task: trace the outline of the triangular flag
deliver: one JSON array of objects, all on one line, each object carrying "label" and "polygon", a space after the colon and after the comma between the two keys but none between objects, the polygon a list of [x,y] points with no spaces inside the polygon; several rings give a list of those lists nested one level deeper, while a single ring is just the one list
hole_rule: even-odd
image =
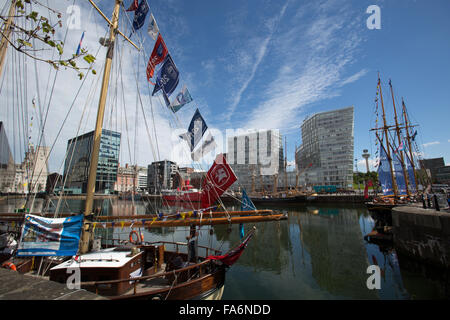
[{"label": "triangular flag", "polygon": [[155,19],[152,13],[151,12],[150,19],[148,27],[148,30],[147,30],[149,34],[153,39],[154,40],[156,40],[157,37],[159,32],[159,28],[158,27]]}]

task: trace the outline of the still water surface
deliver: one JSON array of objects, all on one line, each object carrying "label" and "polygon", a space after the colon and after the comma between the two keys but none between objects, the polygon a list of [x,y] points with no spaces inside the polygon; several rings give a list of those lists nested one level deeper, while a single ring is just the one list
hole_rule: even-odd
[{"label": "still water surface", "polygon": [[[367,243],[363,237],[373,229],[374,221],[364,206],[340,205],[299,205],[281,208],[270,206],[266,208],[288,212],[288,220],[276,222],[264,222],[245,225],[246,232],[255,225],[257,232],[240,258],[227,272],[223,299],[416,299],[448,299],[450,295],[450,287],[447,274],[427,268],[404,257],[399,257],[393,248],[381,248],[377,245]],[[240,242],[238,225],[230,226],[204,226],[200,228],[199,244],[220,249],[224,253]],[[162,211],[155,204],[138,201],[134,204],[116,199],[95,200],[95,207],[101,207],[104,215],[133,214],[149,214]],[[185,242],[189,231],[187,227],[142,229],[146,241],[156,241],[160,240]],[[368,290],[366,283],[368,278],[367,267],[376,263],[381,268],[381,290]],[[100,224],[96,228],[96,234],[105,239],[128,239],[130,228],[103,229]],[[61,204],[62,212],[83,212],[84,200],[66,200]],[[15,201],[11,201],[7,204],[0,204],[0,212],[7,212],[20,205]],[[44,205],[40,199],[36,204],[36,212]],[[56,203],[50,205],[50,211],[55,209]],[[239,209],[239,207],[227,206],[228,209]]]}]

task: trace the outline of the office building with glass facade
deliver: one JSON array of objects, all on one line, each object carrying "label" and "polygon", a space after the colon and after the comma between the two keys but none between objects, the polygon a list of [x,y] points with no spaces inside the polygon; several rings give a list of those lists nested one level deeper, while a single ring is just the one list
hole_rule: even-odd
[{"label": "office building with glass facade", "polygon": [[319,113],[305,119],[301,127],[302,144],[296,150],[295,159],[297,168],[299,172],[299,186],[305,186],[331,185],[340,188],[352,188],[353,182],[353,168],[352,170],[354,151],[354,106],[341,109]]},{"label": "office building with glass facade", "polygon": [[[70,139],[67,146],[67,153],[64,170],[64,176],[67,180],[65,187],[72,188],[76,188],[80,189],[82,193],[86,193],[87,188],[88,178],[94,131],[83,135]],[[117,180],[117,175],[119,163],[119,157],[121,137],[121,133],[103,129],[100,143],[100,147],[97,171],[96,176],[96,183],[95,190],[99,193],[111,193],[114,189],[114,185]]]}]

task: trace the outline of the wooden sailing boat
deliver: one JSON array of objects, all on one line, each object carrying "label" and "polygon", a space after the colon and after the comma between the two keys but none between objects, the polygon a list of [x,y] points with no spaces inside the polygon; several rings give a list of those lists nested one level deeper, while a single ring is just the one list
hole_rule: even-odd
[{"label": "wooden sailing boat", "polygon": [[[69,271],[75,268],[81,272],[81,287],[114,299],[183,299],[220,298],[223,291],[226,270],[231,264],[227,262],[239,256],[254,233],[252,229],[241,244],[227,254],[220,256],[218,250],[197,245],[198,237],[196,227],[201,225],[226,224],[286,219],[285,215],[275,214],[271,211],[260,212],[256,211],[251,215],[247,212],[236,212],[236,216],[232,216],[232,212],[209,212],[210,217],[202,215],[179,219],[180,213],[163,220],[142,222],[142,226],[150,227],[189,225],[191,230],[187,243],[171,242],[161,242],[145,243],[141,234],[132,231],[128,244],[103,249],[98,241],[93,241],[96,218],[93,213],[93,202],[95,190],[95,184],[103,121],[116,34],[120,34],[131,43],[133,43],[118,30],[119,12],[122,0],[116,0],[111,22],[93,2],[88,0],[109,24],[109,38],[107,42],[107,51],[94,135],[91,157],[82,232],[78,255],[72,258],[54,259],[54,265],[49,272],[50,281],[67,282],[71,275]],[[198,254],[198,248],[205,249],[205,255]],[[180,246],[187,248],[187,252],[178,251]],[[128,216],[124,219],[136,219],[136,216]],[[127,225],[136,223],[128,221]],[[244,213],[245,217],[237,216]],[[175,247],[170,251],[169,246]],[[108,225],[113,227],[114,223]]]},{"label": "wooden sailing boat", "polygon": [[[380,99],[382,113],[383,127],[371,129],[375,133],[380,150],[379,177],[383,190],[384,195],[381,197],[376,197],[371,201],[365,203],[369,210],[373,211],[390,213],[393,206],[404,205],[414,200],[417,193],[416,182],[416,177],[413,154],[411,148],[411,139],[409,131],[411,127],[406,116],[406,110],[403,102],[404,127],[399,124],[392,85],[390,80],[389,83],[393,105],[395,125],[387,125],[380,77],[378,77],[376,105],[378,111],[378,94]],[[400,133],[402,129],[406,130],[407,135],[405,140],[408,142],[409,156],[403,151],[403,140]],[[397,138],[397,149],[392,138],[390,140],[389,133],[390,130],[394,130]],[[406,161],[412,169],[412,175],[408,170]],[[379,133],[381,131],[381,138]]]}]

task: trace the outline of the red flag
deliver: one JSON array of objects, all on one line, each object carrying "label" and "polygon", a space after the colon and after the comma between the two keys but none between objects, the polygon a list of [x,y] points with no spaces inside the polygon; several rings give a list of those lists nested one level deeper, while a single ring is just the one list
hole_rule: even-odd
[{"label": "red flag", "polygon": [[134,0],[132,4],[130,6],[126,11],[128,12],[131,11],[135,11],[138,7],[138,0]]},{"label": "red flag", "polygon": [[207,174],[202,187],[203,191],[201,197],[202,207],[205,208],[209,207],[231,186],[237,179],[231,167],[227,164],[226,159],[223,154],[219,154],[216,158],[213,164]]},{"label": "red flag", "polygon": [[252,236],[254,235],[254,231],[252,233],[248,235],[246,239],[237,247],[230,251],[224,255],[214,256],[208,256],[207,259],[215,260],[219,260],[227,266],[229,267],[237,261],[243,252]]},{"label": "red flag", "polygon": [[161,35],[162,34],[159,34],[153,50],[148,62],[147,69],[147,78],[148,82],[153,77],[154,71],[155,66],[164,61],[165,58],[168,53],[168,50],[165,44]]}]

